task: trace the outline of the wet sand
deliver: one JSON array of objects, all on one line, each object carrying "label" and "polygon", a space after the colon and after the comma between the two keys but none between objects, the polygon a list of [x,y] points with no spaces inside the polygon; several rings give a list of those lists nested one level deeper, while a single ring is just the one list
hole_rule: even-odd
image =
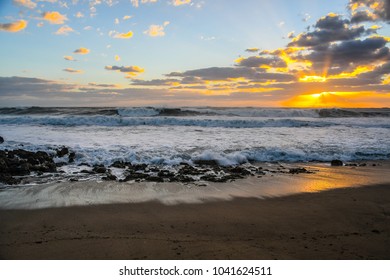
[{"label": "wet sand", "polygon": [[255,198],[238,198],[228,201],[211,201],[200,204],[188,204],[165,205],[160,202],[113,204],[27,210],[0,210],[0,259],[7,259],[390,259],[390,183],[363,187],[337,189],[314,193],[304,193],[281,197],[263,199]]}]

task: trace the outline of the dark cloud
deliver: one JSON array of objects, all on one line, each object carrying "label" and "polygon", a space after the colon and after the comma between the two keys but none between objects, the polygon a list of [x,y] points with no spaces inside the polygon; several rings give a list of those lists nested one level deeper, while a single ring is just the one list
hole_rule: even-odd
[{"label": "dark cloud", "polygon": [[315,25],[316,29],[312,32],[302,33],[295,37],[292,42],[288,44],[288,46],[303,47],[312,47],[333,42],[351,40],[358,38],[364,35],[368,35],[377,32],[372,29],[365,29],[364,26],[356,26],[350,25],[350,20],[344,19],[339,15],[330,14],[326,16],[319,19]]},{"label": "dark cloud", "polygon": [[261,50],[258,48],[249,48],[244,51],[252,53],[258,52]]},{"label": "dark cloud", "polygon": [[211,68],[206,68],[186,71],[181,73],[179,72],[173,72],[165,76],[172,77],[196,77],[201,78],[204,80],[223,80],[231,78],[254,78],[258,75],[258,71],[252,68],[245,68],[239,67],[241,68],[231,67],[209,67]]},{"label": "dark cloud", "polygon": [[353,23],[357,23],[369,21],[385,21],[390,22],[390,0],[350,0],[348,6],[352,14],[351,21]]},{"label": "dark cloud", "polygon": [[106,71],[107,70],[110,70],[117,71],[125,73],[134,72],[143,72],[143,69],[137,66],[105,66]]},{"label": "dark cloud", "polygon": [[106,88],[114,88],[118,87],[117,85],[113,84],[102,84],[92,83],[88,83],[89,86],[97,87]]},{"label": "dark cloud", "polygon": [[251,56],[251,57],[240,59],[238,63],[237,64],[238,66],[251,67],[258,67],[265,66],[283,68],[287,66],[287,65],[284,60],[283,60],[277,56],[269,57],[255,56]]},{"label": "dark cloud", "polygon": [[160,79],[146,80],[134,79],[133,81],[132,79],[131,85],[144,86],[163,86],[172,85],[170,84],[174,82],[178,82],[181,80],[175,79]]},{"label": "dark cloud", "polygon": [[334,45],[329,45],[316,49],[311,53],[306,56],[303,56],[302,59],[310,60],[313,64],[313,67],[317,70],[323,70],[325,66],[330,69],[334,68],[339,70],[336,72],[341,72],[346,70],[350,67],[354,68],[360,65],[367,65],[374,62],[387,61],[390,59],[389,47],[386,47],[387,41],[384,37],[374,37],[361,40],[355,40],[342,42]]}]

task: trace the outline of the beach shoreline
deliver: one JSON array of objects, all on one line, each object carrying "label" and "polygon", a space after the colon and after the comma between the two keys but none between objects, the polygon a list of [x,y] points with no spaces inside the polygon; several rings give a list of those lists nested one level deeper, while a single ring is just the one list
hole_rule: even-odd
[{"label": "beach shoreline", "polygon": [[137,203],[110,204],[39,209],[31,210],[0,210],[0,259],[206,259],[390,259],[390,233],[390,184],[380,184],[362,187],[342,188],[313,193],[303,193],[286,196],[263,199],[255,198],[238,198],[222,201],[211,201],[199,204],[189,203],[166,205],[156,201]]}]

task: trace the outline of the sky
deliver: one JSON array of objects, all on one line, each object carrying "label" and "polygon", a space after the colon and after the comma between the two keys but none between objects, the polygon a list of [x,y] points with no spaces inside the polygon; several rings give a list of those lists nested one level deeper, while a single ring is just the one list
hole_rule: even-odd
[{"label": "sky", "polygon": [[0,106],[224,106],[279,107],[390,107],[390,0],[240,0],[13,0],[0,0]]}]

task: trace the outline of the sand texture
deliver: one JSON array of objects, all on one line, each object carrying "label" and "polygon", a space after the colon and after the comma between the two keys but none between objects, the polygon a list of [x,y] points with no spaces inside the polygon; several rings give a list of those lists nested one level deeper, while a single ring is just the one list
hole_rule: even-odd
[{"label": "sand texture", "polygon": [[158,202],[115,204],[28,210],[0,210],[0,259],[7,259],[390,259],[390,185],[383,184],[356,188],[344,188],[316,193],[306,193],[266,199],[248,198],[237,198],[230,201],[219,201],[195,204],[164,205]]}]

